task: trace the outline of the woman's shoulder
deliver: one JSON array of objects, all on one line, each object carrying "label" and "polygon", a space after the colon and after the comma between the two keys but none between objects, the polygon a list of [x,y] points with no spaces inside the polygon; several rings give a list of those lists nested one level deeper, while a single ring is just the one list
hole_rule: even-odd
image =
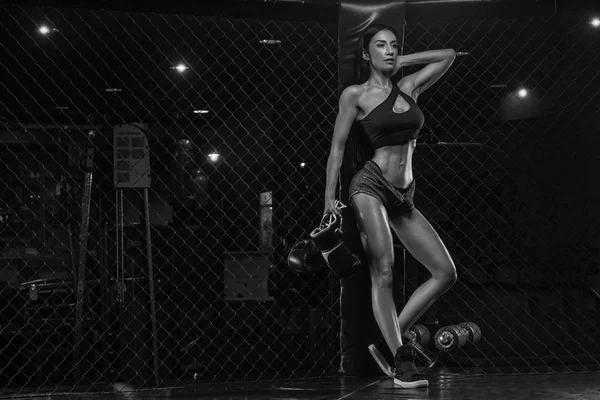
[{"label": "woman's shoulder", "polygon": [[342,95],[346,94],[347,95],[357,95],[364,93],[365,89],[365,85],[363,84],[353,84],[348,86],[342,91]]},{"label": "woman's shoulder", "polygon": [[366,88],[364,84],[355,84],[347,86],[342,92],[341,95],[341,99],[346,101],[350,101],[356,103],[357,103],[359,99],[365,92]]}]

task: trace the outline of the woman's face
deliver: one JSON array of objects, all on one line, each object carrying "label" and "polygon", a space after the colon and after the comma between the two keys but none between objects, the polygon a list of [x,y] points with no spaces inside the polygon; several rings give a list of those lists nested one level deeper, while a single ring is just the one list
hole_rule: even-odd
[{"label": "woman's face", "polygon": [[384,71],[393,70],[398,52],[398,46],[396,37],[390,30],[381,30],[372,37],[369,44],[369,54],[363,54],[363,57],[368,60],[375,69]]}]

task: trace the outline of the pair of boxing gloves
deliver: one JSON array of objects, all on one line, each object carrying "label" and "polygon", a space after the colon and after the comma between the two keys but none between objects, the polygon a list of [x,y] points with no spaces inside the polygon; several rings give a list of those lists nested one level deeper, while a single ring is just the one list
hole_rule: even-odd
[{"label": "pair of boxing gloves", "polygon": [[[361,259],[346,246],[342,240],[341,221],[341,217],[331,212],[324,215],[318,227],[313,230],[310,234],[311,239],[298,241],[291,250],[288,256],[288,264],[294,269],[300,271],[307,271],[314,270],[314,263],[319,262],[317,254],[319,251],[326,264],[335,274],[339,279],[350,277],[360,269],[362,265]],[[336,208],[340,209],[346,207],[340,202],[336,200]]]}]

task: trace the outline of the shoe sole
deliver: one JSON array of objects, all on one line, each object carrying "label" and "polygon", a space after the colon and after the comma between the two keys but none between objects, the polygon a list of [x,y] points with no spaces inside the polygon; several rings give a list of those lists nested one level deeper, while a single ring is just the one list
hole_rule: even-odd
[{"label": "shoe sole", "polygon": [[394,379],[394,374],[391,369],[390,365],[385,360],[385,358],[377,348],[375,345],[371,344],[368,348],[370,353],[383,373],[389,377]]},{"label": "shoe sole", "polygon": [[411,388],[428,387],[428,381],[426,380],[421,380],[409,382],[402,381],[396,378],[394,378],[394,384],[403,388]]}]

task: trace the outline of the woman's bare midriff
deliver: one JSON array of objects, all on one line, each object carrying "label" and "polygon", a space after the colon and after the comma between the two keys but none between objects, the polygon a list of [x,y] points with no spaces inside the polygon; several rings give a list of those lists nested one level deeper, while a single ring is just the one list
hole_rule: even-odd
[{"label": "woman's bare midriff", "polygon": [[406,188],[413,181],[412,162],[412,157],[416,144],[416,140],[411,140],[405,144],[390,146],[386,146],[375,150],[375,154],[372,159],[379,166],[382,171],[384,178],[388,180],[394,187],[401,188]]}]

